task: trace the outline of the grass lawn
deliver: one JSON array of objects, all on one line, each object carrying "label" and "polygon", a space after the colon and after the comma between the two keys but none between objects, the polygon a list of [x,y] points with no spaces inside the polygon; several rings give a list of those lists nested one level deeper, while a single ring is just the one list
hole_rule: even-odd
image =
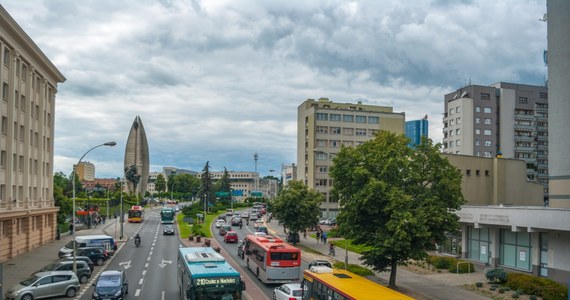
[{"label": "grass lawn", "polygon": [[[185,215],[181,213],[180,213],[176,215],[176,218],[181,239],[185,239],[188,238],[191,232],[191,225],[183,221]],[[212,234],[209,229],[212,223],[216,218],[218,215],[217,213],[215,214],[207,214],[206,217],[206,224],[204,224],[203,232],[206,234],[206,237],[211,238]]]},{"label": "grass lawn", "polygon": [[353,244],[351,240],[347,240],[343,239],[344,240],[335,240],[334,243],[335,247],[344,249],[348,248],[348,252],[349,251],[360,254],[364,251],[371,248],[361,245]]}]

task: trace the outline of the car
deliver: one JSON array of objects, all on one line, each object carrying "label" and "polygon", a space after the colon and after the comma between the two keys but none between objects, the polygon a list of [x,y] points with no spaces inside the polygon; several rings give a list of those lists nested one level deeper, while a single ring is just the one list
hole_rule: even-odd
[{"label": "car", "polygon": [[242,224],[242,222],[241,218],[237,217],[234,217],[231,221],[231,225],[234,226],[240,226],[238,225]]},{"label": "car", "polygon": [[80,289],[79,279],[77,277],[72,271],[54,271],[50,272],[43,272],[37,273],[9,288],[5,295],[5,300],[25,300],[40,299],[59,296],[66,296],[71,298],[75,297]]},{"label": "car", "polygon": [[265,232],[262,232],[258,231],[253,233],[255,234],[253,235],[263,237],[265,237],[269,235]]},{"label": "car", "polygon": [[[76,256],[75,259],[77,261],[83,261],[87,263],[92,273],[94,269],[94,264],[92,260],[89,257],[85,256]],[[60,261],[73,261],[73,256],[68,256],[60,259]]]},{"label": "car", "polygon": [[333,268],[331,263],[329,261],[325,260],[321,260],[317,259],[319,260],[314,260],[309,263],[308,265],[308,269],[311,269],[311,267],[322,266],[324,266],[332,269]]},{"label": "car", "polygon": [[275,288],[273,294],[273,299],[280,300],[294,300],[292,299],[298,300],[302,299],[302,287],[300,283],[287,283]]},{"label": "car", "polygon": [[220,228],[221,226],[226,224],[226,223],[225,219],[218,219],[215,224],[216,228]]},{"label": "car", "polygon": [[268,232],[268,228],[267,227],[262,225],[263,226],[259,226],[256,230],[258,232],[262,232],[266,234],[267,236]]},{"label": "car", "polygon": [[232,227],[231,226],[226,224],[227,225],[222,225],[219,229],[219,233],[221,236],[225,236],[225,235],[228,231],[232,231]]},{"label": "car", "polygon": [[219,218],[216,220],[221,220],[226,221],[226,216],[225,215],[221,215],[217,217]]},{"label": "car", "polygon": [[82,248],[78,248],[76,252],[76,255],[81,256],[86,256],[90,258],[95,265],[99,266],[103,265],[106,260],[108,259],[108,255],[103,247],[83,247]]},{"label": "car", "polygon": [[238,243],[238,237],[237,232],[233,231],[229,231],[225,234],[224,238],[224,242],[227,243]]},{"label": "car", "polygon": [[300,238],[298,233],[289,233],[287,236],[286,240],[288,243],[292,243],[294,244],[300,242]]},{"label": "car", "polygon": [[174,226],[170,224],[167,224],[163,226],[163,235],[174,235],[175,233]]},{"label": "car", "polygon": [[258,219],[259,219],[259,217],[257,213],[251,213],[249,219],[249,220],[254,221]]},{"label": "car", "polygon": [[[53,263],[49,264],[43,267],[35,273],[47,272],[56,271],[73,271],[73,261],[60,261]],[[88,264],[84,261],[80,261],[76,260],[75,265],[76,263],[76,270],[77,270],[76,274],[78,278],[80,283],[86,283],[91,276],[91,271]]]},{"label": "car", "polygon": [[128,281],[125,272],[122,270],[108,270],[102,272],[97,279],[95,283],[93,283],[94,289],[93,288],[92,299],[95,300],[109,299],[112,300],[122,300],[128,292]]},{"label": "car", "polygon": [[263,221],[260,220],[256,220],[253,225],[256,230],[258,227],[263,225]]},{"label": "car", "polygon": [[242,218],[249,218],[250,214],[249,216],[249,212],[245,211],[243,211],[243,213],[242,211],[240,215],[241,217]]}]

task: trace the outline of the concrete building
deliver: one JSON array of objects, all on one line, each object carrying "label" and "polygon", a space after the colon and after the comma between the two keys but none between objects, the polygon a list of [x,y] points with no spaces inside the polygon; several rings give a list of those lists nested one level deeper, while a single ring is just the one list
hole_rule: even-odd
[{"label": "concrete building", "polygon": [[109,192],[112,192],[118,189],[120,185],[120,179],[110,178],[95,178],[94,180],[90,181],[85,180],[81,181],[82,184],[84,188],[90,191],[94,191],[98,188],[106,190]]},{"label": "concrete building", "polygon": [[404,123],[405,117],[404,113],[394,113],[391,107],[368,105],[360,103],[335,103],[326,98],[322,98],[316,101],[309,98],[298,107],[297,160],[297,178],[305,183],[311,189],[315,189],[324,195],[325,200],[321,205],[321,211],[322,217],[335,217],[339,211],[338,200],[331,197],[332,181],[329,175],[329,169],[332,164],[332,159],[340,149],[341,145],[352,147],[357,146],[373,138],[379,130],[386,130],[400,134],[404,134]]},{"label": "concrete building", "polygon": [[544,199],[548,199],[548,91],[547,87],[500,82],[489,86],[469,85],[444,96],[445,102],[445,109],[443,121],[443,152],[486,157],[493,157],[500,155],[506,158],[515,158],[525,160],[527,164],[526,171],[527,177],[542,184],[544,188]]},{"label": "concrete building", "polygon": [[429,123],[427,119],[427,114],[423,119],[419,120],[405,121],[405,134],[410,140],[409,147],[414,147],[419,144],[420,144],[422,137],[429,137],[428,135],[429,127]]},{"label": "concrete building", "polygon": [[[155,182],[159,174],[163,174],[163,176],[165,175],[161,172],[149,172],[149,177],[147,187],[147,192],[148,192],[152,195],[156,194],[158,192],[155,187]],[[167,178],[167,177],[164,177],[166,182]]]},{"label": "concrete building", "polygon": [[570,208],[570,160],[568,154],[570,147],[570,105],[570,35],[570,1],[557,1],[547,0],[548,53],[548,80],[550,95],[549,117],[553,126],[548,127],[549,157],[549,178],[550,182],[549,197],[550,206]]},{"label": "concrete building", "polygon": [[294,162],[293,164],[282,164],[281,166],[281,170],[282,186],[286,186],[290,180],[297,180],[297,167]]},{"label": "concrete building", "polygon": [[[233,192],[233,200],[237,202],[243,202],[247,197],[251,197],[256,187],[256,182],[262,183],[259,181],[259,174],[255,172],[250,172],[228,171],[230,181],[230,185]],[[213,180],[220,180],[225,172],[210,172],[210,175]],[[201,177],[200,173],[197,177]]]},{"label": "concrete building", "polygon": [[129,192],[144,196],[147,189],[149,170],[149,149],[145,129],[139,116],[136,116],[128,136],[125,152],[124,165],[124,170],[126,171],[132,166],[136,166],[136,174],[140,176],[140,180],[136,188],[136,192],[132,182],[126,180],[126,185]]},{"label": "concrete building", "polygon": [[81,162],[81,163],[74,165],[78,178],[82,181],[93,181],[95,178],[95,165],[89,162]]},{"label": "concrete building", "polygon": [[0,4],[0,81],[2,96],[0,113],[1,117],[0,152],[0,263],[52,241],[56,236],[58,208],[54,206],[53,189],[54,133],[55,105],[58,83],[64,82],[65,78],[34,42]]}]

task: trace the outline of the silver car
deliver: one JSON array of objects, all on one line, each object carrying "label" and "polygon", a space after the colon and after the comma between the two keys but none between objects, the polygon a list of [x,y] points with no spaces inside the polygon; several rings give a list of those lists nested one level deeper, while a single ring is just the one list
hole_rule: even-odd
[{"label": "silver car", "polygon": [[71,298],[76,296],[77,292],[80,290],[80,285],[77,276],[71,271],[53,271],[49,272],[43,272],[37,273],[8,289],[5,295],[5,300],[25,300],[40,299],[64,295]]}]

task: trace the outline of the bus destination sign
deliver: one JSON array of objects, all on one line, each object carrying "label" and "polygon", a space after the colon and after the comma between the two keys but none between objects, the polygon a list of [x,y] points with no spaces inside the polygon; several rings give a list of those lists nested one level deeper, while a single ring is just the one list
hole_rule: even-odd
[{"label": "bus destination sign", "polygon": [[227,278],[202,278],[196,279],[196,286],[214,285],[237,284],[237,278],[233,277],[234,278],[231,277]]}]

